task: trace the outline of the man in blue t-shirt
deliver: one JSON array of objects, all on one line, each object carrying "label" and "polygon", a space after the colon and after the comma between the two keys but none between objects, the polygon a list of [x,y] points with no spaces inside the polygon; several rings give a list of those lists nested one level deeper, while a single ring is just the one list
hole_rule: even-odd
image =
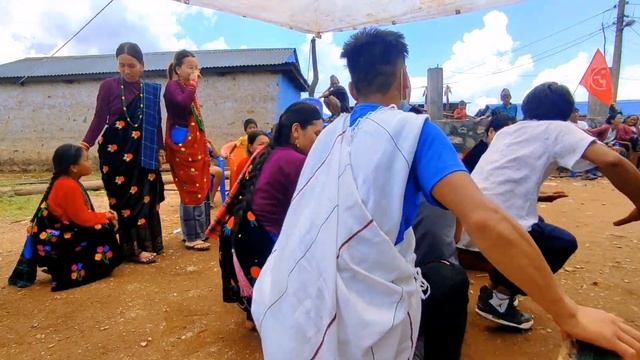
[{"label": "man in blue t-shirt", "polygon": [[[572,337],[583,340],[595,342],[599,345],[623,353],[628,345],[617,339],[615,334],[623,331],[629,336],[640,338],[640,333],[626,326],[622,320],[613,321],[609,314],[575,304],[561,291],[544,259],[536,248],[532,239],[511,217],[486,198],[479,190],[461,164],[453,147],[439,128],[430,121],[425,121],[418,143],[405,190],[402,220],[396,243],[402,240],[402,235],[413,223],[416,218],[420,197],[424,195],[429,203],[447,208],[458,217],[487,258],[507,276],[522,288],[546,311],[550,314],[562,330]],[[358,102],[351,115],[351,124],[377,108],[393,105],[398,106],[404,97],[409,78],[404,60],[409,53],[402,34],[390,30],[366,29],[353,35],[344,46],[342,56],[346,61],[352,80],[349,87],[352,97]],[[511,116],[517,117],[517,106],[510,104],[511,96],[507,89],[502,94],[503,106]],[[392,67],[396,68],[395,73],[387,71]]]},{"label": "man in blue t-shirt", "polygon": [[518,113],[518,109],[517,105],[511,103],[511,98],[512,100],[511,94],[509,89],[505,88],[501,92],[500,97],[502,104],[492,109],[491,114],[492,116],[498,113],[504,113],[513,119],[513,121],[517,120]]},{"label": "man in blue t-shirt", "polygon": [[[394,272],[398,267],[411,244],[406,242],[423,197],[431,204],[448,209],[460,220],[488,260],[539,304],[568,336],[618,351],[630,358],[635,357],[640,344],[640,333],[613,316],[602,311],[578,305],[563,293],[530,236],[514,219],[482,194],[462,165],[454,148],[440,128],[423,116],[408,114],[396,109],[406,97],[409,78],[405,63],[409,49],[402,33],[369,27],[356,33],[345,43],[341,57],[345,58],[352,80],[349,91],[358,104],[348,118],[331,125],[317,140],[306,162],[303,174],[309,180],[297,192],[308,204],[294,198],[285,222],[288,232],[297,236],[280,240],[254,289],[253,316],[263,320],[256,323],[263,338],[263,352],[272,358],[283,358],[302,349],[308,357],[345,358],[346,353],[360,352],[355,358],[374,357],[397,358],[400,353],[404,359],[413,352],[415,318],[411,318],[417,294],[413,285],[427,292],[428,287],[416,270],[414,285],[405,277],[390,285],[388,281],[404,271]],[[316,202],[323,206],[345,211],[338,217],[350,226],[350,211],[360,217],[365,210],[370,221],[344,241],[339,221],[325,221],[321,218],[303,218],[293,210],[305,211]],[[376,180],[388,174],[357,172],[377,166],[376,159],[404,157],[403,171],[395,173],[394,181],[407,181],[398,194],[404,202],[390,205],[387,201],[389,192],[399,190],[378,186]],[[324,184],[311,179],[326,179],[327,174],[338,178],[348,171],[351,178],[346,184],[363,189],[363,193],[330,198],[318,191]],[[395,244],[393,262],[379,265],[375,259],[391,259],[390,255],[372,251],[364,256],[361,251],[366,247],[362,241],[374,249],[387,249],[387,241]],[[336,163],[325,163],[319,155],[327,155],[324,160],[346,156],[346,150],[352,159],[371,159],[367,162],[350,163],[343,171]],[[377,289],[370,288],[371,315],[365,318],[367,289],[359,285],[368,284],[377,278]],[[383,148],[370,147],[373,139],[364,139],[370,133],[386,138]],[[302,294],[311,286],[327,299],[309,299]],[[369,262],[378,265],[375,273],[362,271],[355,277],[356,265],[369,266]],[[322,241],[341,243],[337,256],[329,245],[314,242],[323,233]],[[367,230],[377,217],[388,226],[383,233],[380,227]],[[409,144],[416,144],[412,157],[404,156]],[[312,284],[302,281],[315,276],[325,279]],[[338,261],[341,250],[355,256]],[[314,234],[298,234],[299,227],[313,230]],[[412,287],[396,299],[397,288]],[[393,137],[388,128],[407,137]],[[325,220],[337,218],[332,209]],[[298,305],[294,312],[283,304]],[[354,315],[342,311],[349,308],[356,310]],[[359,206],[350,207],[357,195]],[[402,124],[413,133],[402,133]],[[311,244],[305,250],[296,244]],[[354,136],[350,140],[339,140],[343,136]],[[294,259],[280,257],[295,253]],[[324,226],[336,232],[322,232]],[[341,286],[348,283],[357,285],[352,288]],[[339,135],[338,125],[346,127]],[[397,205],[401,210],[387,211]],[[380,326],[389,318],[389,326]],[[393,307],[388,295],[393,295]]]}]

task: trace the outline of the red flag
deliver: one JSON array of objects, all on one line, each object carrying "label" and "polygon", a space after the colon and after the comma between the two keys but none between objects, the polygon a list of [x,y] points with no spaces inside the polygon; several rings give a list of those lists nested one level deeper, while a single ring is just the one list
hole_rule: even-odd
[{"label": "red flag", "polygon": [[585,87],[589,94],[597,98],[605,104],[609,105],[613,103],[613,86],[611,73],[604,56],[600,49],[597,49],[588,68],[582,78],[580,84]]}]

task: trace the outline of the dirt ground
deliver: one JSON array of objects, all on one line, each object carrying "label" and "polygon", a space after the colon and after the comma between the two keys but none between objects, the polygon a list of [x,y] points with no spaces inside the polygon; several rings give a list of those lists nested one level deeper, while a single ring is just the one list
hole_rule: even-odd
[{"label": "dirt ground", "polygon": [[[50,293],[48,276],[39,272],[36,284],[30,288],[20,289],[6,286],[7,280],[20,253],[24,239],[25,223],[13,223],[0,215],[0,359],[96,359],[105,356],[116,359],[261,359],[259,335],[243,329],[243,313],[237,307],[221,302],[217,250],[201,253],[184,250],[179,233],[173,231],[179,228],[177,192],[167,191],[168,200],[162,209],[165,246],[167,250],[158,263],[151,265],[126,264],[117,269],[112,277],[87,286],[58,293]],[[614,229],[610,222],[628,212],[632,205],[605,180],[585,181],[570,179],[548,179],[543,190],[564,190],[571,196],[551,204],[541,205],[540,212],[547,220],[576,234],[580,249],[556,277],[565,291],[580,303],[609,310],[626,319],[640,329],[640,223]],[[562,336],[558,329],[531,299],[526,298],[521,301],[521,309],[535,313],[536,324],[530,332],[515,332],[496,326],[481,318],[473,310],[478,288],[487,282],[486,274],[468,273],[471,283],[468,326],[464,346],[463,359],[556,359]],[[105,197],[95,193],[93,197],[98,209],[107,209]]]}]

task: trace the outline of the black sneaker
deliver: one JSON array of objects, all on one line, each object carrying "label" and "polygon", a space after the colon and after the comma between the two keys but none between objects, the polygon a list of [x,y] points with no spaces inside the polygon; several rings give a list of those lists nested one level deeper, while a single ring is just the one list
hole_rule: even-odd
[{"label": "black sneaker", "polygon": [[481,287],[477,302],[476,311],[478,314],[488,319],[503,325],[514,327],[521,329],[530,329],[533,325],[534,321],[531,315],[520,311],[514,304],[515,297],[512,297],[505,301],[499,299],[488,286]]}]

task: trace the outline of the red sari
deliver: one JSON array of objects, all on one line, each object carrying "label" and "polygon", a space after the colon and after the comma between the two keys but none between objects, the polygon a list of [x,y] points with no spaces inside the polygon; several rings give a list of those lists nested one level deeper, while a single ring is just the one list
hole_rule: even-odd
[{"label": "red sari", "polygon": [[[169,125],[167,128],[165,144],[166,154],[167,161],[170,165],[173,178],[180,195],[181,203],[185,205],[201,205],[206,199],[210,184],[210,175],[209,171],[210,163],[210,159],[208,153],[208,146],[204,127],[201,122],[201,116],[199,104],[197,98],[194,98],[192,109],[193,113],[188,121],[188,134],[186,140],[181,144],[174,144],[171,139]],[[168,124],[172,123],[171,115],[168,115]]]}]

